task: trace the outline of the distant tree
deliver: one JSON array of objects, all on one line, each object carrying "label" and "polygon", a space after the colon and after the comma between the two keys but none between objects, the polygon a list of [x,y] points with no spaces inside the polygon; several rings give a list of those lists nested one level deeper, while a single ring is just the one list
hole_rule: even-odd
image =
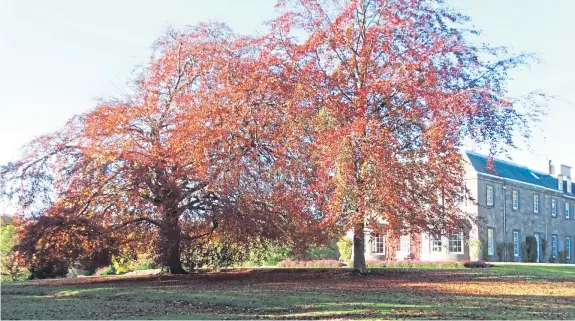
[{"label": "distant tree", "polygon": [[0,261],[1,275],[9,277],[13,280],[17,278],[22,272],[21,262],[18,251],[16,249],[19,241],[19,237],[17,228],[18,220],[10,216],[4,215],[1,217],[0,234]]},{"label": "distant tree", "polygon": [[514,145],[514,133],[529,134],[529,122],[536,119],[534,105],[521,103],[537,102],[532,95],[521,101],[512,99],[507,92],[508,71],[528,61],[529,55],[508,55],[506,49],[474,44],[469,37],[479,32],[467,23],[469,18],[447,7],[442,1],[380,0],[339,1],[335,0],[281,0],[278,5],[283,14],[271,23],[273,30],[268,39],[272,54],[285,61],[284,73],[297,84],[287,87],[290,105],[299,106],[301,117],[308,120],[306,136],[315,144],[313,161],[317,179],[314,186],[322,210],[326,215],[322,222],[324,227],[342,226],[354,231],[354,269],[365,272],[365,228],[370,227],[374,231],[381,230],[380,219],[386,221],[385,229],[406,232],[430,231],[439,234],[466,227],[470,221],[459,205],[465,196],[462,158],[459,149],[467,138],[490,145],[492,153]]}]

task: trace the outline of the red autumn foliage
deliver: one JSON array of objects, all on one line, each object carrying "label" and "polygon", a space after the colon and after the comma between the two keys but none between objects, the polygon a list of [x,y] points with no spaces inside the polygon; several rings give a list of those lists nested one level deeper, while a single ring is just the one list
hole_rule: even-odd
[{"label": "red autumn foliage", "polygon": [[331,260],[327,259],[325,260],[310,260],[306,261],[302,260],[284,260],[277,263],[277,267],[290,268],[337,268],[342,266],[341,262],[337,260]]},{"label": "red autumn foliage", "polygon": [[323,234],[315,229],[313,213],[305,202],[306,172],[293,155],[304,157],[306,141],[292,133],[294,113],[282,101],[282,97],[273,95],[281,79],[267,75],[274,72],[273,59],[262,55],[257,40],[236,36],[223,25],[200,25],[185,33],[170,33],[158,41],[155,54],[149,66],[136,80],[133,94],[126,98],[102,103],[94,109],[69,121],[63,129],[36,139],[29,144],[22,159],[1,168],[4,195],[16,198],[24,215],[31,220],[30,240],[23,245],[33,252],[39,239],[47,237],[45,223],[49,216],[51,229],[55,218],[59,219],[57,232],[50,230],[50,252],[91,252],[91,248],[73,230],[80,221],[94,232],[103,235],[122,229],[116,236],[125,242],[125,236],[138,233],[140,240],[153,240],[157,260],[171,273],[183,273],[179,255],[185,243],[201,243],[216,233],[224,234],[228,242],[247,243],[267,239],[274,239],[297,244],[311,242]]},{"label": "red autumn foliage", "polygon": [[349,229],[356,231],[354,260],[357,270],[364,271],[365,226],[377,232],[385,222],[387,231],[444,233],[468,224],[468,217],[457,205],[467,196],[463,186],[463,164],[458,150],[466,137],[495,147],[502,143],[512,146],[514,130],[527,128],[530,114],[521,112],[505,90],[509,70],[526,61],[526,55],[512,56],[499,48],[481,47],[468,40],[466,18],[437,1],[383,0],[336,1],[332,0],[280,0],[277,5],[282,14],[270,23],[270,33],[258,38],[238,36],[225,26],[201,24],[185,32],[171,32],[157,42],[153,59],[135,81],[133,93],[124,98],[105,101],[92,110],[69,121],[60,131],[35,139],[26,148],[21,159],[0,168],[2,194],[17,200],[23,215],[43,231],[43,217],[58,218],[62,231],[51,231],[51,242],[70,242],[74,248],[57,244],[54,251],[70,250],[77,258],[91,249],[67,222],[82,222],[101,238],[111,234],[124,244],[128,236],[153,245],[158,261],[171,273],[183,273],[180,255],[183,246],[204,243],[215,234],[242,245],[272,239],[291,243],[297,248]]},{"label": "red autumn foliage", "polygon": [[[354,247],[356,270],[364,270],[365,227],[380,232],[382,222],[387,230],[416,233],[423,231],[442,234],[469,226],[469,217],[458,206],[468,193],[463,187],[464,167],[459,149],[467,138],[490,145],[493,151],[513,145],[514,133],[528,134],[530,113],[521,108],[521,101],[513,100],[505,90],[509,70],[525,62],[528,55],[509,55],[504,49],[476,45],[468,39],[477,31],[467,24],[468,18],[451,9],[441,1],[385,0],[334,1],[330,0],[283,0],[277,5],[284,13],[272,23],[273,30],[269,42],[275,50],[282,53],[287,65],[284,72],[299,82],[295,92],[290,94],[290,103],[301,107],[302,113],[309,120],[310,138],[313,142],[314,185],[321,207],[326,215],[322,222],[323,227],[339,226],[355,232]],[[305,34],[300,39],[294,34]]]}]

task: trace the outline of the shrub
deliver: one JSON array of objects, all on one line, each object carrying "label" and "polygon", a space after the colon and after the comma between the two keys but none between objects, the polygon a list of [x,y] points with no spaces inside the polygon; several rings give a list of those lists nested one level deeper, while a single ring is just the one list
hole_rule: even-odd
[{"label": "shrub", "polygon": [[366,266],[369,268],[382,268],[386,267],[387,262],[382,260],[367,260],[366,262]]},{"label": "shrub", "polygon": [[557,257],[555,261],[557,263],[567,263],[567,251],[563,250],[564,251],[558,251],[558,253]]},{"label": "shrub", "polygon": [[497,244],[496,249],[497,254],[500,261],[505,261],[509,262],[513,261],[513,252],[514,248],[513,243],[501,243]]},{"label": "shrub", "polygon": [[114,256],[112,260],[112,263],[115,270],[115,274],[123,274],[131,271],[130,265],[131,261],[127,258],[122,257],[118,257]]},{"label": "shrub", "polygon": [[287,260],[291,259],[292,247],[284,245],[270,242],[268,242],[260,246],[251,248],[249,252],[249,261],[255,265],[261,265],[272,266],[277,265],[277,263],[283,260]]},{"label": "shrub", "polygon": [[102,271],[102,268],[101,268],[96,271],[96,275],[101,275],[105,276],[110,275],[114,275],[116,274],[116,270],[114,266],[115,265],[111,265],[103,269],[105,269]]},{"label": "shrub", "polygon": [[478,260],[480,261],[464,261],[462,262],[464,267],[469,268],[485,268],[492,267],[492,265],[483,260]]},{"label": "shrub", "polygon": [[472,257],[473,256],[478,258],[484,247],[484,245],[482,241],[480,240],[468,240],[467,242],[466,240],[466,244],[470,249]]},{"label": "shrub", "polygon": [[[366,264],[367,268],[382,268],[386,267],[389,261],[379,260],[366,260]],[[348,263],[351,266],[353,266],[354,262],[353,260],[349,260]]]},{"label": "shrub", "polygon": [[522,242],[521,247],[521,257],[523,262],[536,262],[537,258],[537,242],[535,237],[531,236],[527,236],[525,242]]},{"label": "shrub", "polygon": [[[199,244],[188,243],[186,250],[182,252],[182,259],[183,265],[188,267],[190,271],[200,268],[216,269],[225,268],[233,266],[237,266],[248,259],[250,252],[245,244],[239,244],[230,242],[221,236],[217,238],[211,239],[207,243]],[[257,247],[255,250],[259,250]]]},{"label": "shrub", "polygon": [[284,260],[277,263],[277,267],[290,268],[337,268],[342,266],[341,262],[337,260],[311,260],[307,261],[299,260],[301,261],[291,260]]},{"label": "shrub", "polygon": [[340,261],[347,262],[351,260],[352,249],[353,243],[352,239],[348,237],[343,237],[337,242],[337,246],[339,251],[339,257]]},{"label": "shrub", "polygon": [[65,262],[59,261],[54,259],[49,261],[41,261],[44,263],[41,265],[33,265],[29,267],[30,275],[31,279],[37,278],[41,279],[48,278],[62,277],[67,275],[68,271],[68,267]]},{"label": "shrub", "polygon": [[393,261],[371,260],[367,260],[366,264],[368,268],[407,268],[430,269],[459,269],[464,268],[464,264],[454,261],[429,261],[409,260]]},{"label": "shrub", "polygon": [[455,261],[428,261],[408,260],[403,261],[393,261],[388,263],[386,267],[403,268],[409,268],[430,269],[458,269],[463,268],[462,264]]},{"label": "shrub", "polygon": [[307,249],[306,253],[307,259],[312,260],[337,260],[339,257],[337,242],[334,240],[330,240],[329,245],[325,245],[313,246]]},{"label": "shrub", "polygon": [[156,263],[152,262],[146,262],[142,264],[135,268],[135,270],[146,270],[155,269],[159,267]]}]

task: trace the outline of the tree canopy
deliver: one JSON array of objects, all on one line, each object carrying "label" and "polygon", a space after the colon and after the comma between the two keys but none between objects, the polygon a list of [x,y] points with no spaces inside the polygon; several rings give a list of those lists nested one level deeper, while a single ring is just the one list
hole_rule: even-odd
[{"label": "tree canopy", "polygon": [[469,138],[492,147],[492,153],[513,145],[517,136],[529,136],[529,126],[535,117],[536,100],[513,100],[506,90],[510,70],[527,62],[531,56],[507,54],[506,49],[475,44],[469,37],[479,33],[468,25],[469,18],[447,7],[442,1],[390,0],[324,1],[320,0],[279,1],[284,14],[272,22],[273,30],[269,40],[285,58],[299,84],[297,94],[288,95],[292,104],[301,106],[309,116],[313,144],[314,188],[324,200],[321,209],[326,214],[322,226],[342,225],[355,231],[354,262],[356,270],[364,271],[364,231],[366,226],[377,232],[385,222],[385,229],[395,233],[427,231],[438,234],[448,232],[469,222],[469,218],[459,205],[467,195],[464,183],[464,168],[461,151],[464,141]]},{"label": "tree canopy", "polygon": [[[355,268],[364,271],[364,227],[378,229],[382,221],[388,230],[445,232],[467,219],[458,205],[465,196],[460,148],[467,137],[492,146],[512,146],[517,130],[526,135],[532,114],[509,96],[506,89],[509,70],[526,62],[527,55],[508,55],[505,49],[473,44],[467,37],[477,33],[466,24],[469,19],[434,0],[279,0],[280,16],[270,22],[270,32],[260,37],[239,36],[223,24],[201,24],[184,32],[171,31],[157,41],[151,62],[135,81],[131,95],[100,103],[97,107],[70,120],[60,131],[37,138],[28,145],[21,159],[0,168],[2,193],[17,200],[22,213],[36,224],[63,226],[63,222],[98,235],[121,239],[126,229],[151,241],[158,259],[170,273],[183,273],[179,253],[186,242],[204,242],[216,232],[243,245],[260,239],[273,239],[305,245],[346,229],[354,229]],[[37,228],[37,241],[47,229]],[[34,252],[38,245],[35,240],[27,249]],[[58,238],[61,242],[78,238]]]}]

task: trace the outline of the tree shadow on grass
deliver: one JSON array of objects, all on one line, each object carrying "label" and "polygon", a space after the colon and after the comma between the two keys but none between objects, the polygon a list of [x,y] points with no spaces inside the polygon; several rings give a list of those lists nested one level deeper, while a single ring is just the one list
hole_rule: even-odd
[{"label": "tree shadow on grass", "polygon": [[[214,318],[251,319],[331,319],[335,318],[444,319],[575,319],[575,303],[573,295],[560,295],[572,293],[571,280],[541,278],[532,284],[508,275],[501,276],[457,270],[415,270],[383,269],[366,276],[358,277],[348,272],[334,269],[310,270],[303,269],[291,270],[273,270],[235,271],[227,273],[207,273],[194,275],[127,278],[101,278],[89,280],[69,280],[11,285],[2,288],[2,318],[63,319],[125,319],[150,317],[167,318]],[[508,293],[507,286],[518,286],[522,293]]]}]

